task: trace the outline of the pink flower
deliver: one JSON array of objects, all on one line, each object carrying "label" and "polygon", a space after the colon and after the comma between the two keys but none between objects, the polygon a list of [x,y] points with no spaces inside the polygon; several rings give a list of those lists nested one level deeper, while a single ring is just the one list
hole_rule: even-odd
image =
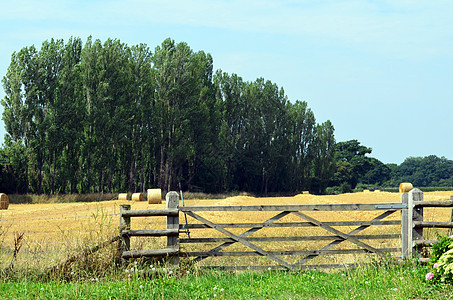
[{"label": "pink flower", "polygon": [[436,263],[432,266],[435,268],[437,268],[438,267],[438,263]]},{"label": "pink flower", "polygon": [[453,235],[452,235],[448,238],[453,239]]},{"label": "pink flower", "polygon": [[428,272],[430,273],[427,273],[425,278],[427,279],[425,280],[430,280],[434,278],[434,274],[432,272]]}]

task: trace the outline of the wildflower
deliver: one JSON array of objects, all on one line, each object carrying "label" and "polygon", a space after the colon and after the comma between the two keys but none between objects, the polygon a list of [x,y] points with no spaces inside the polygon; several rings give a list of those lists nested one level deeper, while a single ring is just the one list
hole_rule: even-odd
[{"label": "wildflower", "polygon": [[173,272],[171,269],[169,272],[170,275],[174,273]]},{"label": "wildflower", "polygon": [[40,290],[43,291],[44,289],[42,286]]},{"label": "wildflower", "polygon": [[268,271],[271,271],[273,269],[270,267],[268,267]]},{"label": "wildflower", "polygon": [[398,288],[394,287],[396,288],[393,288],[394,291],[398,291]]},{"label": "wildflower", "polygon": [[430,273],[427,273],[425,278],[426,280],[430,280],[434,278],[434,274],[432,272],[428,272]]},{"label": "wildflower", "polygon": [[188,270],[185,272],[188,274],[190,274],[190,271]]},{"label": "wildflower", "polygon": [[216,286],[212,289],[217,290],[217,286]]},{"label": "wildflower", "polygon": [[435,268],[437,268],[438,267],[438,263],[436,263],[432,266]]},{"label": "wildflower", "polygon": [[139,288],[143,288],[143,285],[140,285]]},{"label": "wildflower", "polygon": [[224,292],[224,289],[222,288],[221,287],[220,292]]},{"label": "wildflower", "polygon": [[448,238],[453,239],[453,235],[452,235]]},{"label": "wildflower", "polygon": [[153,267],[152,270],[153,271],[155,271],[157,269]]},{"label": "wildflower", "polygon": [[215,297],[217,297],[217,294],[212,295]]}]

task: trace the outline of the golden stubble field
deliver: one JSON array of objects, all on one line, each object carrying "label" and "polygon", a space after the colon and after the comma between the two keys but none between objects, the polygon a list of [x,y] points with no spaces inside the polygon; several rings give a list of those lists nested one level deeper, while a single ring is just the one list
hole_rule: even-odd
[{"label": "golden stubble field", "polygon": [[[165,208],[165,204],[150,204],[146,202],[118,201],[110,201],[86,203],[22,204],[11,204],[8,210],[0,211],[1,264],[6,266],[12,258],[15,234],[25,233],[18,259],[24,263],[51,265],[63,260],[86,247],[96,245],[110,238],[118,233],[119,215],[119,205],[130,204],[132,210],[159,208]],[[299,195],[292,197],[280,197],[258,198],[242,196],[213,200],[185,200],[185,206],[267,205],[278,204],[319,204],[400,202],[400,194],[384,192],[364,192],[331,196]],[[279,212],[196,212],[214,223],[257,223],[265,221]],[[346,212],[307,212],[306,214],[322,222],[371,220],[383,211]],[[307,227],[303,228],[265,228],[252,235],[253,237],[274,236],[292,236],[333,235],[323,229]],[[255,244],[266,250],[317,250],[329,243],[329,241],[311,241],[309,242],[259,242]],[[132,218],[131,229],[142,229],[165,228],[165,217]],[[131,241],[131,249],[145,249],[164,247],[165,238],[141,238],[133,237]],[[450,208],[425,208],[425,221],[449,221],[451,214]],[[357,254],[318,257],[316,263],[351,263],[360,258]],[[371,226],[359,234],[400,234],[400,226]],[[377,239],[365,241],[374,247],[383,248],[400,248],[400,239],[386,240]],[[449,200],[453,191],[424,193],[424,200]],[[207,245],[191,244],[182,244],[182,251],[204,251],[219,245],[219,242]],[[193,229],[190,237],[226,237],[211,229],[197,230]],[[238,257],[222,257],[214,260],[210,258],[202,263],[231,265],[237,263]],[[304,222],[299,217],[291,214],[276,222]],[[430,239],[435,239],[438,234],[446,234],[446,231],[425,230],[425,236]],[[223,251],[251,251],[244,246],[234,244]],[[348,242],[344,242],[332,249],[353,249],[358,247]],[[257,264],[267,264],[266,259],[256,256],[247,258]],[[400,220],[400,212],[396,212],[383,220]],[[334,228],[346,233],[357,227],[339,226]],[[248,229],[227,229],[236,234],[240,234]],[[180,213],[180,224],[185,224],[184,215]],[[189,223],[199,223],[199,222],[188,216]],[[288,261],[293,262],[299,258],[285,257]],[[187,238],[184,232],[180,238]]]}]

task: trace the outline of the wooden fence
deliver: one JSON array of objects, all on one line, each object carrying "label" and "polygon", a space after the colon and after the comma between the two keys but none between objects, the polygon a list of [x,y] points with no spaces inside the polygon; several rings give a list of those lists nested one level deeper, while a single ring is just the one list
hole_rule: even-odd
[{"label": "wooden fence", "polygon": [[[433,244],[437,241],[423,239],[423,228],[453,228],[453,222],[423,222],[423,207],[453,207],[453,199],[446,201],[423,201],[423,193],[417,189],[401,194],[401,202],[393,203],[327,204],[288,205],[220,206],[201,206],[179,207],[179,195],[175,192],[168,193],[166,197],[166,209],[130,211],[130,206],[121,206],[120,230],[122,258],[126,260],[131,258],[167,256],[171,265],[178,266],[180,257],[188,258],[196,264],[208,258],[224,257],[261,257],[261,265],[235,263],[231,265],[209,265],[209,267],[227,269],[286,269],[293,270],[307,268],[325,268],[344,267],[345,263],[313,263],[314,259],[321,256],[354,255],[364,253],[383,258],[392,252],[403,258],[414,257],[422,247]],[[243,212],[264,213],[267,217],[260,223],[218,223],[208,215],[216,213],[233,214]],[[167,248],[147,250],[130,250],[130,236],[167,236]],[[154,217],[164,215],[167,219],[167,229],[130,230],[130,217]],[[323,212],[336,214],[343,212],[375,212],[371,219],[342,221],[335,222],[314,216],[315,212]],[[360,234],[372,227],[381,228],[388,225],[398,228],[391,233]],[[318,235],[293,234],[302,228],[315,228],[328,234]],[[282,231],[279,236],[255,235],[269,228]],[[292,244],[292,249],[271,250],[266,245],[271,243],[275,245]],[[323,246],[317,249],[306,249],[309,242],[318,242],[323,241]],[[190,223],[179,224],[179,213],[189,216]],[[395,240],[398,245],[393,247],[378,247],[389,240]],[[335,247],[342,243],[350,245],[347,249]],[[292,217],[288,223],[281,220],[288,216]],[[231,251],[224,251],[227,247],[236,248]],[[299,245],[299,249],[294,249],[293,245]],[[237,232],[246,229],[241,233]]]}]

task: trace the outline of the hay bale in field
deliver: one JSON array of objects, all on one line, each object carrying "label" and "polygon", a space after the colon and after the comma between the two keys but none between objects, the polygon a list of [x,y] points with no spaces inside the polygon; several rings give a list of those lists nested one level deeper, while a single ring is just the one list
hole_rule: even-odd
[{"label": "hay bale in field", "polygon": [[128,200],[128,193],[120,193],[118,196],[118,200]]},{"label": "hay bale in field", "polygon": [[147,199],[149,204],[158,204],[162,203],[162,193],[161,189],[148,189],[147,192]]},{"label": "hay bale in field", "polygon": [[132,200],[135,201],[144,201],[144,195],[141,193],[133,193],[132,196]]},{"label": "hay bale in field", "polygon": [[9,199],[7,195],[3,193],[0,193],[0,209],[3,210],[7,210],[9,206]]},{"label": "hay bale in field", "polygon": [[303,191],[303,195],[306,195],[311,193],[308,191]]},{"label": "hay bale in field", "polygon": [[406,193],[412,190],[413,189],[413,185],[410,183],[401,183],[399,186],[399,192],[402,193]]}]

